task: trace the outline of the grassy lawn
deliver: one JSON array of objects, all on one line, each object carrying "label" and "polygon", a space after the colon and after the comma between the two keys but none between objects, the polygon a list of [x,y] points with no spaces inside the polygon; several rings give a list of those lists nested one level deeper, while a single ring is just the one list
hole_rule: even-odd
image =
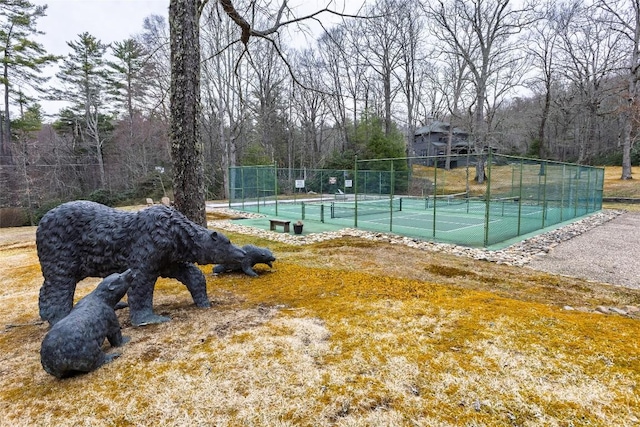
[{"label": "grassy lawn", "polygon": [[[630,180],[620,180],[621,172],[621,167],[605,167],[605,173],[604,190],[603,197],[607,198],[608,197],[631,198],[640,199],[640,167],[633,167],[632,170],[634,179]],[[621,208],[632,211],[640,211],[640,204],[609,204],[605,203],[604,208]]]},{"label": "grassy lawn", "polygon": [[[158,280],[154,301],[156,312],[172,317],[169,323],[138,328],[130,326],[127,309],[118,311],[124,334],[131,337],[120,358],[92,373],[60,381],[45,373],[39,362],[39,348],[48,326],[38,323],[38,292],[42,280],[34,244],[35,227],[0,230],[0,299],[0,355],[0,425],[25,426],[109,425],[326,426],[631,426],[640,424],[640,321],[636,318],[592,313],[597,305],[640,306],[640,291],[514,267],[353,238],[343,238],[299,247],[238,234],[228,234],[234,243],[269,246],[278,258],[273,270],[258,265],[258,279],[237,274],[212,276],[212,266],[204,266],[212,309],[195,309],[185,288],[174,280]],[[637,180],[619,182],[620,170],[606,168],[606,197],[640,197]],[[89,278],[78,286],[77,297],[90,292],[98,281]],[[562,308],[568,304],[579,309],[571,311]]]}]

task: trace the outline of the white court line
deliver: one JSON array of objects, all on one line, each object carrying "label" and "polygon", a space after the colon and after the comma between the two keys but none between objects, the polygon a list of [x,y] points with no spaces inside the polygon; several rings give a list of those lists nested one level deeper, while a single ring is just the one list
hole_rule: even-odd
[{"label": "white court line", "polygon": [[[464,223],[452,221],[444,221],[436,219],[436,232],[443,233],[450,233],[457,232],[462,230],[485,226],[484,219],[482,222],[475,224]],[[395,215],[394,213],[393,218],[404,219],[411,220],[412,217],[415,218],[425,219],[425,215],[416,214],[412,215]],[[359,217],[359,222],[367,222],[379,225],[388,225],[389,223],[388,217],[386,221],[378,220],[361,220]],[[437,228],[437,224],[449,224],[456,225],[456,228],[449,230],[440,230]],[[403,225],[393,224],[394,226],[411,229],[424,230],[426,227],[420,227]],[[502,219],[495,219],[488,222],[491,224],[502,222]],[[432,219],[425,222],[433,223]]]}]

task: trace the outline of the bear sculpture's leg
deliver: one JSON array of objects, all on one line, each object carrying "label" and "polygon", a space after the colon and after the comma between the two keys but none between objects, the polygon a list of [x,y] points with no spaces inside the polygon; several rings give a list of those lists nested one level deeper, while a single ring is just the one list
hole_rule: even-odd
[{"label": "bear sculpture's leg", "polygon": [[174,278],[182,283],[186,286],[190,293],[194,302],[197,307],[207,308],[212,307],[206,291],[206,279],[203,273],[195,264],[189,263],[177,263],[164,270],[161,274],[162,277]]},{"label": "bear sculpture's leg", "polygon": [[[130,341],[130,337],[122,335],[119,323],[114,313],[115,321],[115,325],[111,333],[107,337],[108,341],[112,347],[118,347],[124,345]],[[121,356],[121,352],[115,352],[107,354],[103,354],[101,364],[108,363]]]},{"label": "bear sculpture's leg", "polygon": [[141,326],[150,324],[163,323],[171,320],[168,317],[157,315],[153,312],[153,297],[154,289],[157,277],[149,274],[139,273],[127,294],[131,321],[134,326]]},{"label": "bear sculpture's leg", "polygon": [[71,312],[73,305],[73,301],[76,284],[75,278],[65,277],[58,277],[54,278],[47,278],[40,289],[39,298],[39,313],[41,318],[46,321],[52,326]]},{"label": "bear sculpture's leg", "polygon": [[255,264],[254,260],[248,257],[241,262],[241,268],[243,272],[247,275],[251,277],[258,277],[258,274],[252,269]]},{"label": "bear sculpture's leg", "polygon": [[112,312],[113,316],[109,318],[109,331],[106,337],[108,341],[112,347],[117,347],[121,346],[130,341],[130,337],[124,336],[122,334],[119,322],[115,312]]}]

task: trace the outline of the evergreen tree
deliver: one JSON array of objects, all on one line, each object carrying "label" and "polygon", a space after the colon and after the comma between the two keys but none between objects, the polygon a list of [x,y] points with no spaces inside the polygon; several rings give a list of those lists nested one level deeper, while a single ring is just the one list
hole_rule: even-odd
[{"label": "evergreen tree", "polygon": [[106,62],[111,71],[110,79],[112,84],[111,91],[117,108],[122,111],[129,121],[131,123],[135,114],[141,110],[147,95],[148,87],[146,68],[149,59],[140,43],[134,39],[127,39],[121,42],[116,42],[110,47],[115,60]]},{"label": "evergreen tree", "polygon": [[4,113],[0,127],[0,156],[10,159],[11,153],[10,149],[11,129],[10,106],[12,100],[23,105],[32,101],[25,94],[23,90],[27,88],[31,88],[37,91],[42,91],[41,85],[48,79],[40,75],[42,68],[59,59],[55,56],[47,54],[42,45],[33,40],[35,35],[44,34],[37,30],[36,23],[39,18],[46,15],[46,6],[37,6],[26,0],[0,0],[0,56],[2,63],[2,74],[0,81],[4,90]]},{"label": "evergreen tree", "polygon": [[64,59],[57,76],[64,88],[55,90],[53,98],[71,103],[70,111],[77,116],[82,125],[77,130],[80,140],[94,149],[100,172],[100,184],[103,189],[106,185],[103,150],[107,135],[104,129],[110,129],[110,126],[105,126],[105,117],[108,113],[108,100],[109,74],[104,59],[108,46],[86,32],[79,35],[78,40],[66,43],[73,51]]},{"label": "evergreen tree", "polygon": [[36,103],[29,106],[23,114],[18,118],[12,121],[12,131],[16,134],[26,134],[39,131],[42,127],[43,117],[40,104]]}]

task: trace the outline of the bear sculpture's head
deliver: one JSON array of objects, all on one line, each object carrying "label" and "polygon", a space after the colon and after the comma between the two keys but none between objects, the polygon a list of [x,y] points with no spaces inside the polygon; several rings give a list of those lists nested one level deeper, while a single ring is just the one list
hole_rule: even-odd
[{"label": "bear sculpture's head", "polygon": [[202,265],[213,264],[221,264],[240,263],[245,256],[245,251],[231,243],[229,239],[223,234],[219,232],[211,230],[207,230],[207,236],[204,237],[198,258],[197,263]]},{"label": "bear sculpture's head", "polygon": [[246,245],[242,248],[251,259],[254,264],[262,263],[267,265],[273,269],[273,262],[276,261],[276,257],[273,254],[268,248],[262,247],[257,247],[253,245]]},{"label": "bear sculpture's head", "polygon": [[135,278],[136,274],[133,270],[128,269],[121,273],[114,273],[106,277],[97,287],[92,293],[96,295],[102,300],[112,307],[115,307],[118,302],[124,297]]}]

